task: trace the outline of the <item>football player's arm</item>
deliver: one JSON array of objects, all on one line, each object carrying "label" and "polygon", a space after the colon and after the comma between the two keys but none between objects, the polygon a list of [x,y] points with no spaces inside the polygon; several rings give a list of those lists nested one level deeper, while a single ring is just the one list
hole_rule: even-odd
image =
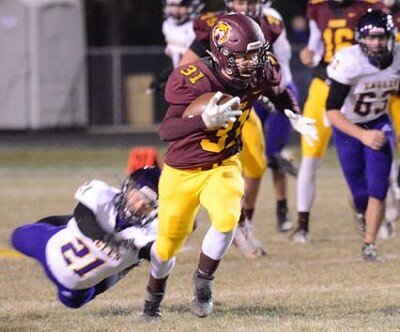
[{"label": "football player's arm", "polygon": [[285,109],[290,109],[295,113],[300,114],[300,108],[298,104],[296,99],[290,89],[279,86],[275,86],[265,91],[263,95],[265,96],[275,105],[276,109],[284,114]]},{"label": "football player's arm", "polygon": [[309,26],[310,34],[307,47],[301,50],[299,56],[301,61],[305,66],[310,67],[316,67],[321,60],[323,55],[324,49],[322,38],[322,33],[314,20],[309,20]]},{"label": "football player's arm", "polygon": [[184,105],[171,105],[168,109],[165,117],[160,127],[159,132],[159,136],[162,141],[168,142],[183,138],[198,131],[203,131],[206,127],[200,115],[196,116],[189,117],[183,118],[182,115],[188,105],[186,104]]},{"label": "football player's arm", "polygon": [[286,29],[283,29],[279,36],[276,40],[273,45],[273,50],[280,64],[282,73],[282,80],[281,85],[285,86],[291,83],[293,80],[292,74],[290,68],[290,61],[292,52],[291,47],[287,38]]},{"label": "football player's arm", "polygon": [[78,203],[74,211],[74,216],[79,228],[83,234],[87,236],[92,239],[103,239],[105,234],[104,230],[98,225],[96,217],[93,211],[83,204],[82,203]]},{"label": "football player's arm", "polygon": [[365,145],[375,150],[379,149],[386,143],[386,137],[383,131],[362,129],[362,127],[352,123],[348,119],[340,110],[351,88],[351,86],[332,80],[330,89],[326,104],[327,117],[331,124],[338,129],[346,134],[359,140]]}]

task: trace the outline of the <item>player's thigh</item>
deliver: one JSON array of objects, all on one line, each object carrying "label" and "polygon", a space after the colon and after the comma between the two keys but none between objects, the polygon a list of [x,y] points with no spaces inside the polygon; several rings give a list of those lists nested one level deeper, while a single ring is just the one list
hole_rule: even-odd
[{"label": "player's thigh", "polygon": [[240,216],[241,204],[244,188],[244,181],[239,167],[235,165],[229,165],[208,171],[212,173],[200,196],[201,204],[205,207],[208,212],[213,225],[219,232],[228,232],[233,230],[237,225]]},{"label": "player's thigh", "polygon": [[159,187],[159,201],[158,218],[159,222],[158,235],[170,238],[181,238],[187,236],[192,231],[195,217],[199,206],[199,195],[201,191],[204,180],[201,179],[202,175],[201,172],[178,170],[165,165],[160,178]]},{"label": "player's thigh", "polygon": [[243,145],[242,150],[240,153],[240,159],[242,163],[243,171],[244,175],[250,178],[255,179],[260,179],[263,175],[266,169],[265,146],[263,131],[261,122],[258,117],[256,113],[252,110],[249,119],[245,123],[242,130],[242,137]]},{"label": "player's thigh", "polygon": [[392,161],[393,159],[392,151],[388,143],[382,149],[378,150],[373,150],[366,147],[366,174],[368,186],[368,195],[374,197],[380,200],[384,200],[386,196],[389,186],[389,179]]},{"label": "player's thigh", "polygon": [[365,167],[366,169],[364,154],[364,145],[358,140],[354,138],[349,136],[342,132],[334,128],[334,139],[338,154],[340,164],[344,174],[347,182],[350,188],[353,193],[361,190],[366,191]]},{"label": "player's thigh", "polygon": [[302,156],[313,157],[322,157],[324,154],[332,133],[332,130],[326,117],[325,112],[325,106],[329,91],[329,87],[325,82],[320,79],[314,78],[309,88],[307,101],[304,106],[303,114],[305,117],[309,117],[315,120],[319,139],[313,142],[311,146],[303,136],[301,140],[302,152]]}]

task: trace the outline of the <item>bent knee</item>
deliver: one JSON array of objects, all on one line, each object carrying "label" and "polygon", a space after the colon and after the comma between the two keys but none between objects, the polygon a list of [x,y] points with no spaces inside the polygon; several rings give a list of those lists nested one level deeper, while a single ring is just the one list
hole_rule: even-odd
[{"label": "bent knee", "polygon": [[161,260],[163,261],[167,261],[178,254],[178,253],[186,239],[186,236],[182,237],[174,238],[161,237],[158,237],[155,244],[155,249],[156,253]]},{"label": "bent knee", "polygon": [[217,213],[212,216],[211,217],[213,226],[220,232],[223,233],[227,233],[233,231],[237,226],[240,215],[240,210],[237,214],[233,211],[227,210],[229,211],[224,211],[221,213]]}]

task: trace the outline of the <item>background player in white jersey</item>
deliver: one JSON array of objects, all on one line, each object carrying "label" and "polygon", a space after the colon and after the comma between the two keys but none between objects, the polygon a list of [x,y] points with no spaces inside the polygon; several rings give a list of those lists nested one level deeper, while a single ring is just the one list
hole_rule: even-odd
[{"label": "background player in white jersey", "polygon": [[164,35],[167,46],[166,45],[165,53],[171,58],[174,69],[178,64],[180,58],[189,47],[195,38],[195,34],[193,30],[193,21],[198,15],[205,5],[199,0],[165,0],[164,7],[164,13],[166,18],[162,25],[162,31]]},{"label": "background player in white jersey", "polygon": [[47,217],[35,223],[24,225],[15,229],[12,235],[12,244],[16,250],[40,262],[48,278],[57,286],[59,300],[69,308],[78,308],[92,300],[98,295],[110,288],[143,259],[150,260],[150,250],[156,236],[157,220],[158,190],[159,170],[154,167],[139,169],[134,172],[125,179],[120,190],[98,180],[92,180],[79,187],[75,195],[78,203],[72,215]]},{"label": "background player in white jersey", "polygon": [[146,93],[150,94],[157,90],[162,91],[165,87],[166,82],[169,75],[178,64],[182,56],[190,46],[195,38],[195,34],[193,28],[193,21],[200,13],[204,7],[202,0],[164,0],[163,3],[165,18],[162,25],[162,32],[164,36],[166,44],[165,53],[171,60],[172,64],[160,72],[147,90]]},{"label": "background player in white jersey", "polygon": [[355,207],[358,213],[365,215],[364,224],[360,224],[360,229],[364,234],[364,244],[362,248],[362,258],[366,261],[380,261],[375,250],[375,240],[384,215],[384,201],[388,191],[390,170],[393,157],[394,135],[391,121],[388,115],[388,102],[391,96],[399,93],[400,74],[400,45],[394,43],[394,26],[392,17],[379,10],[369,10],[359,20],[356,30],[356,38],[358,45],[338,51],[327,69],[328,75],[332,82],[327,101],[327,117],[333,126],[334,140],[337,148],[340,164],[351,192]]}]

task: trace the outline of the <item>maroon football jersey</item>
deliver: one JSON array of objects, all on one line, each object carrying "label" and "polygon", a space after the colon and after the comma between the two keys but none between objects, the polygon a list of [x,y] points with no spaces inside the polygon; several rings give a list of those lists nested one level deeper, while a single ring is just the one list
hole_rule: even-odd
[{"label": "maroon football jersey", "polygon": [[392,10],[393,21],[396,28],[397,29],[396,34],[396,42],[400,42],[400,6],[395,6],[393,12]]},{"label": "maroon football jersey", "polygon": [[[209,12],[199,16],[200,17],[196,18],[193,24],[193,28],[196,35],[196,39],[200,41],[207,42],[209,41],[211,32],[216,23],[222,15],[226,15],[222,10],[217,12]],[[269,15],[262,15],[259,19],[257,23],[261,26],[264,36],[269,43],[273,44],[279,36],[284,28],[284,24],[283,21]],[[198,56],[203,56],[203,54]]]},{"label": "maroon football jersey", "polygon": [[[249,115],[253,103],[263,93],[271,93],[271,87],[279,85],[280,81],[280,68],[272,54],[266,75],[266,79],[254,88],[250,86],[242,91],[231,88],[228,83],[213,67],[209,57],[177,68],[171,73],[166,86],[165,97],[170,106],[160,128],[160,138],[170,142],[165,158],[165,163],[175,168],[186,169],[218,163],[239,152],[241,144],[241,130]],[[235,122],[230,122],[227,128],[221,128],[214,130],[206,129],[200,115],[189,118],[182,118],[183,113],[188,105],[195,99],[205,93],[218,91],[240,97],[240,106],[243,113]],[[179,129],[185,132],[184,137]]]},{"label": "maroon football jersey", "polygon": [[383,9],[383,4],[377,0],[354,0],[352,4],[342,7],[335,4],[328,0],[309,0],[307,8],[307,19],[315,21],[322,34],[324,46],[323,64],[326,64],[330,62],[335,52],[345,47],[355,44],[355,29],[358,21],[361,16],[366,13],[368,8]]}]

